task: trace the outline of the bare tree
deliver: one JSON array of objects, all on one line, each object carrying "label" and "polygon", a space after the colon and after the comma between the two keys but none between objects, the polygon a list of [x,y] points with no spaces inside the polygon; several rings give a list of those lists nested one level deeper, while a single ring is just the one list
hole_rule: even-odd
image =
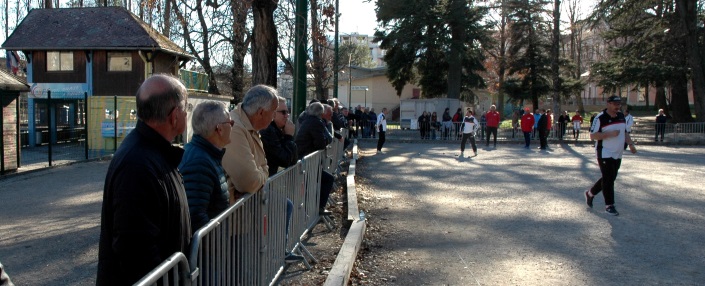
[{"label": "bare tree", "polygon": [[[566,4],[568,13],[570,34],[570,58],[575,64],[575,69],[570,74],[576,79],[580,79],[582,72],[582,63],[581,59],[582,51],[582,37],[583,25],[580,23],[578,18],[581,12],[579,7],[580,1],[578,0],[569,0]],[[578,106],[578,111],[582,114],[584,114],[584,105],[580,93],[574,94],[574,96]]]},{"label": "bare tree", "polygon": [[[208,92],[214,94],[219,94],[216,80],[211,63],[211,42],[210,27],[205,15],[206,11],[202,0],[196,0],[193,2],[182,1],[178,3],[174,0],[169,1],[173,1],[172,5],[174,13],[182,28],[183,39],[191,53],[193,55],[209,77]],[[196,22],[192,26],[190,21],[185,16],[186,14],[191,15],[195,14],[195,18]],[[179,4],[183,7],[184,11],[179,11]],[[196,5],[190,6],[191,3]],[[190,35],[194,34],[195,38]],[[190,15],[188,18],[191,19]]]},{"label": "bare tree", "polygon": [[253,27],[251,48],[252,62],[252,81],[253,85],[260,84],[264,84],[277,87],[277,74],[276,59],[278,42],[276,26],[274,24],[274,10],[277,8],[278,0],[252,0],[253,21],[254,23]]}]

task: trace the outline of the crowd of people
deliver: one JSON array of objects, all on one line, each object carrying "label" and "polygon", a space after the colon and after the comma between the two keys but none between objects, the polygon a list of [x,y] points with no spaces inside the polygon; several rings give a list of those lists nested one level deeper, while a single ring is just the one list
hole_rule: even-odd
[{"label": "crowd of people", "polygon": [[[229,112],[225,103],[207,100],[200,103],[192,110],[185,86],[177,79],[169,75],[154,75],[145,80],[136,94],[137,126],[126,137],[114,155],[106,175],[101,216],[97,285],[130,285],[134,283],[175,252],[187,253],[191,237],[196,231],[225,210],[244,194],[260,191],[269,177],[294,164],[306,155],[325,148],[333,140],[345,140],[337,130],[348,127],[350,122],[344,115],[346,111],[334,100],[324,103],[313,101],[299,118],[301,122],[297,133],[284,98],[278,96],[274,88],[264,85],[253,86],[245,95],[242,102]],[[334,177],[323,170],[321,181],[319,215],[331,215],[325,206],[334,184]],[[183,148],[172,145],[172,141],[186,130],[188,113],[191,113],[192,138]],[[281,204],[286,204],[286,228],[287,240],[293,208],[292,200],[288,198]],[[288,263],[304,260],[301,256],[287,249],[284,261]],[[376,128],[369,128],[370,136],[378,133],[382,145],[386,126]],[[373,119],[386,124],[385,110]]]}]

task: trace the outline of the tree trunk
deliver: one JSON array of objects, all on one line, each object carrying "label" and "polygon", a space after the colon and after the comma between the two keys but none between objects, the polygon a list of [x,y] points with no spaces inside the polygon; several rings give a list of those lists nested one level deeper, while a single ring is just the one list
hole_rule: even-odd
[{"label": "tree trunk", "polygon": [[[9,36],[9,0],[5,0],[4,2],[5,6],[5,38],[6,40]],[[19,10],[19,6],[15,9]]]},{"label": "tree trunk", "polygon": [[450,9],[450,18],[448,22],[451,30],[451,39],[448,63],[447,88],[448,92],[446,97],[456,99],[460,98],[462,69],[462,54],[464,49],[465,37],[465,29],[464,20],[467,14],[468,13],[464,13],[466,9],[465,1],[461,0],[451,0],[449,7]]},{"label": "tree trunk", "polygon": [[170,37],[171,25],[171,1],[165,1],[164,5],[163,28],[162,33],[165,37],[169,38]]},{"label": "tree trunk", "polygon": [[248,36],[246,24],[248,15],[250,10],[249,1],[245,0],[230,0],[233,20],[233,32],[232,39],[233,53],[232,57],[233,61],[233,65],[231,71],[232,77],[231,82],[232,96],[231,103],[236,104],[243,100],[245,89],[244,75],[245,71],[244,66],[244,62],[247,51],[248,40]]},{"label": "tree trunk", "polygon": [[561,114],[561,104],[560,92],[561,86],[560,82],[559,65],[559,52],[560,30],[559,23],[560,25],[560,0],[554,0],[553,21],[553,27],[552,31],[553,33],[551,49],[551,67],[553,83],[553,105],[554,123]]},{"label": "tree trunk", "polygon": [[324,94],[323,78],[325,78],[325,74],[322,52],[322,50],[326,41],[325,36],[322,34],[318,14],[319,8],[317,0],[310,0],[311,5],[310,9],[311,23],[312,52],[313,70],[314,78],[313,78],[315,89],[316,97],[324,103],[327,98],[327,94]]},{"label": "tree trunk", "polygon": [[649,94],[649,86],[651,86],[647,83],[649,82],[645,82],[645,92],[644,97],[646,110],[650,110],[649,105],[650,107]]},{"label": "tree trunk", "polygon": [[657,109],[663,109],[666,114],[670,114],[670,112],[667,105],[665,93],[665,87],[664,83],[660,82],[656,82],[656,93],[654,105]]},{"label": "tree trunk", "polygon": [[[698,44],[698,32],[697,23],[698,19],[697,10],[697,1],[689,0],[676,0],[676,11],[678,14],[681,29],[684,34],[686,47],[685,46],[689,66],[691,70],[692,86],[695,108],[696,120],[700,122],[705,122],[705,62],[700,53],[701,48]],[[686,94],[686,104],[688,103]],[[690,114],[689,109],[687,114]],[[674,115],[676,114],[674,109]]]},{"label": "tree trunk", "polygon": [[263,84],[271,86],[276,88],[277,70],[276,64],[277,60],[277,48],[278,44],[277,31],[274,22],[274,11],[277,7],[278,1],[274,0],[254,0],[252,3],[253,16],[254,20],[251,48],[252,53],[252,85]]},{"label": "tree trunk", "polygon": [[[693,121],[688,102],[687,76],[685,70],[680,70],[670,79],[671,91],[671,110],[672,122],[679,123],[691,122]],[[683,63],[683,67],[688,64]]]},{"label": "tree trunk", "polygon": [[499,50],[499,56],[498,61],[499,65],[498,72],[498,109],[502,111],[504,110],[505,95],[503,90],[504,86],[505,76],[507,65],[506,57],[507,41],[506,29],[507,25],[507,14],[506,0],[502,0],[501,7],[501,15],[499,31],[500,31]]}]

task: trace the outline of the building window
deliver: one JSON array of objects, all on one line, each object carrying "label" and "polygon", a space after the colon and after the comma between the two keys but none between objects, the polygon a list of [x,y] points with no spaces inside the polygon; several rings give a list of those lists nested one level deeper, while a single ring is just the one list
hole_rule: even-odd
[{"label": "building window", "polygon": [[108,52],[108,71],[115,72],[132,71],[132,58],[131,53],[127,52]]},{"label": "building window", "polygon": [[47,71],[73,71],[74,69],[73,52],[69,52],[49,51],[47,54]]}]

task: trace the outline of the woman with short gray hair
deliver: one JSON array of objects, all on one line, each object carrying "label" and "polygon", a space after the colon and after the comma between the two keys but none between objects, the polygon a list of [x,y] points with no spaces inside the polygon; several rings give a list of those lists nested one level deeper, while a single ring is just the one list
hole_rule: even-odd
[{"label": "woman with short gray hair", "polygon": [[226,174],[221,164],[222,159],[225,152],[224,148],[230,141],[230,134],[233,123],[225,104],[216,101],[208,100],[197,105],[192,116],[192,126],[194,133],[191,142],[185,145],[185,151],[181,163],[178,168],[182,175],[187,196],[192,228],[194,233],[208,222],[219,214],[229,206],[229,195]]}]

